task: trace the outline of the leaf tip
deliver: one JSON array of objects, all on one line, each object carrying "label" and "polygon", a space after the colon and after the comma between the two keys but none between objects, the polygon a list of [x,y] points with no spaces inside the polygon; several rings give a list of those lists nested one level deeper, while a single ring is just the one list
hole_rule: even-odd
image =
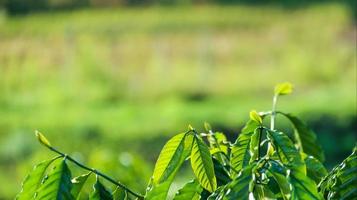
[{"label": "leaf tip", "polygon": [[206,131],[211,131],[212,129],[211,125],[207,122],[204,122],[204,127]]},{"label": "leaf tip", "polygon": [[43,145],[47,147],[51,147],[51,145],[48,139],[40,132],[36,130],[35,133],[36,136],[39,142]]},{"label": "leaf tip", "polygon": [[286,82],[278,84],[275,86],[274,93],[276,95],[286,95],[292,93],[293,89],[293,85],[289,82]]},{"label": "leaf tip", "polygon": [[260,115],[258,114],[256,110],[251,110],[253,111],[250,111],[249,115],[251,120],[255,121],[260,124],[262,124],[262,119]]},{"label": "leaf tip", "polygon": [[188,126],[188,130],[190,131],[194,131],[195,130],[190,123]]}]

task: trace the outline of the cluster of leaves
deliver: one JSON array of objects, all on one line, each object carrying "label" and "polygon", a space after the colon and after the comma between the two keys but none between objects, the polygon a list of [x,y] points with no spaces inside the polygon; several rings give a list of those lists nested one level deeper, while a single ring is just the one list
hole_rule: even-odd
[{"label": "cluster of leaves", "polygon": [[[293,87],[288,83],[278,85],[275,89],[272,111],[258,113],[254,111],[250,111],[250,118],[234,143],[230,143],[223,133],[213,131],[209,124],[205,123],[205,132],[199,133],[190,126],[188,131],[176,135],[169,140],[163,148],[156,163],[153,175],[147,187],[145,196],[134,192],[122,184],[95,170],[82,165],[69,156],[62,153],[55,149],[42,134],[37,134],[39,141],[60,156],[37,165],[24,181],[22,191],[18,194],[17,199],[79,199],[81,189],[91,174],[95,174],[97,178],[93,186],[94,190],[90,195],[89,199],[128,199],[133,198],[153,200],[167,199],[170,187],[177,173],[185,161],[190,162],[195,179],[184,185],[174,196],[173,200],[200,199],[218,200],[273,199],[357,199],[356,178],[357,170],[356,147],[351,155],[338,166],[328,173],[323,164],[325,158],[314,132],[304,123],[294,115],[276,111],[276,104],[278,96],[291,93]],[[291,122],[294,132],[293,134],[287,134],[274,129],[276,115],[283,115]],[[71,178],[71,173],[66,163],[67,160],[90,172],[75,178]],[[111,193],[99,180],[105,179],[118,187]],[[269,118],[271,123],[269,128],[264,125],[264,119]],[[54,165],[52,170],[48,172],[47,167]]]}]

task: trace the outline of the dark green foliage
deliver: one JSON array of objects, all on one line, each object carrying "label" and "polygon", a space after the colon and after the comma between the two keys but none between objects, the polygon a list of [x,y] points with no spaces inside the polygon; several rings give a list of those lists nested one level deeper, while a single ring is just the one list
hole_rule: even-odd
[{"label": "dark green foliage", "polygon": [[213,158],[213,162],[215,175],[217,180],[217,186],[225,185],[226,184],[231,181],[230,175],[229,173],[229,169],[228,167],[223,165],[215,158]]},{"label": "dark green foliage", "polygon": [[321,181],[319,185],[319,189],[321,193],[325,198],[332,199],[345,199],[343,200],[352,199],[357,199],[357,186],[356,188],[357,182],[357,145],[355,147],[352,154],[344,160],[341,164],[336,167]]},{"label": "dark green foliage", "polygon": [[197,180],[193,180],[193,181],[187,183],[183,188],[178,191],[174,198],[174,200],[185,200],[189,199],[194,200],[198,200],[200,199],[200,195],[203,189],[200,185]]},{"label": "dark green foliage", "polygon": [[91,174],[91,172],[88,173],[74,178],[73,178],[71,182],[72,182],[73,188],[72,186],[72,190],[71,192],[74,197],[76,197],[76,199],[79,199],[81,191],[88,178]]},{"label": "dark green foliage", "polygon": [[[88,182],[88,178],[93,172],[97,177],[96,181],[93,186],[94,190],[88,197],[92,200],[124,200],[133,197],[138,199],[159,200],[167,199],[170,187],[179,169],[186,160],[190,162],[195,179],[182,187],[174,196],[175,200],[193,199],[226,200],[242,200],[255,199],[259,200],[270,199],[288,200],[357,199],[357,156],[356,147],[351,155],[328,174],[323,164],[324,155],[317,141],[316,135],[299,119],[293,115],[275,111],[278,96],[291,93],[292,87],[288,82],[276,87],[272,112],[259,113],[255,111],[250,112],[250,119],[245,126],[234,144],[228,142],[224,134],[212,131],[212,127],[207,123],[205,123],[206,132],[200,134],[190,126],[188,131],[172,137],[164,146],[159,156],[151,179],[147,187],[145,196],[132,191],[131,189],[94,169],[87,167],[53,147],[43,134],[37,133],[38,140],[46,147],[55,152],[64,158],[59,162],[53,162],[59,157],[41,163],[26,177],[21,190],[16,199],[46,199],[67,200],[78,199],[84,186]],[[274,129],[275,116],[278,112],[290,119],[297,132],[293,137]],[[90,173],[71,179],[71,173],[66,163],[69,161]],[[112,194],[98,179],[104,179],[117,186]],[[264,120],[270,116],[271,122],[269,128],[264,125]],[[53,169],[47,174],[48,168],[53,164]]]},{"label": "dark green foliage", "polygon": [[[231,154],[230,163],[231,167],[237,171],[241,170],[241,169],[249,164],[250,158],[251,157],[250,152],[250,147],[251,137],[254,133],[255,129],[260,125],[253,120],[249,120],[238,137],[238,138],[231,148]],[[234,171],[231,173],[234,174]]]},{"label": "dark green foliage", "polygon": [[307,154],[314,156],[314,157],[324,163],[325,159],[322,149],[322,148],[317,141],[317,138],[315,133],[302,121],[295,116],[291,114],[281,113],[285,116],[291,121],[293,125],[295,130],[295,134],[294,135],[298,145],[299,145],[299,149]]},{"label": "dark green foliage", "polygon": [[321,199],[320,195],[317,190],[316,184],[309,178],[303,173],[299,171],[290,171],[288,175],[288,181],[291,185],[292,190],[291,193],[291,199],[295,200],[306,199],[316,200]]},{"label": "dark green foliage", "polygon": [[113,196],[113,200],[126,200],[128,199],[128,195],[126,191],[127,190],[122,189],[124,188],[118,187],[117,187],[113,193],[112,196]]},{"label": "dark green foliage", "polygon": [[252,166],[248,166],[243,169],[242,170],[240,174],[231,182],[226,185],[222,190],[219,195],[214,198],[215,199],[237,199],[248,200],[249,196],[249,188],[250,184],[252,181]]},{"label": "dark green foliage", "polygon": [[99,180],[97,177],[97,180],[95,184],[94,185],[94,190],[92,194],[91,194],[89,199],[92,200],[112,200],[113,198],[113,196],[111,194]]},{"label": "dark green foliage", "polygon": [[308,177],[309,177],[314,180],[317,185],[321,180],[323,177],[327,175],[327,171],[321,162],[315,158],[311,156],[309,156],[303,155],[305,156],[304,160],[306,165],[307,173]]},{"label": "dark green foliage", "polygon": [[34,198],[36,192],[41,185],[45,174],[47,169],[52,162],[58,158],[55,158],[50,160],[42,162],[35,166],[33,170],[30,174],[28,174],[24,181],[22,185],[22,189],[21,191],[16,198],[18,200],[25,200]]},{"label": "dark green foliage", "polygon": [[43,182],[37,191],[35,198],[36,199],[41,200],[56,199],[65,200],[69,200],[74,199],[74,198],[71,193],[72,186],[71,177],[71,173],[67,165],[65,160],[62,160],[62,161],[56,164],[53,168],[51,172],[44,178]]},{"label": "dark green foliage", "polygon": [[293,142],[290,140],[288,136],[281,132],[271,131],[273,130],[267,130],[267,135],[269,139],[271,139],[272,143],[271,143],[275,150],[281,162],[285,165],[300,171],[305,172],[305,165],[302,159],[301,155],[298,151],[294,146]]}]

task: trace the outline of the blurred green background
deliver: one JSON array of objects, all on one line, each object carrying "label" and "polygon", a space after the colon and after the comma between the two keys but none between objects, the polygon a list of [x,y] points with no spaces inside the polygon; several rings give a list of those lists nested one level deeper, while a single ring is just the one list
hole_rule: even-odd
[{"label": "blurred green background", "polygon": [[[34,136],[34,130],[41,130],[55,146],[89,165],[109,174],[143,193],[159,151],[170,136],[186,130],[189,123],[201,131],[205,120],[210,122],[216,131],[224,131],[232,141],[236,138],[251,109],[270,110],[273,86],[277,83],[290,80],[295,86],[294,94],[279,99],[278,109],[297,114],[315,130],[327,156],[326,166],[330,168],[348,155],[356,141],[357,120],[356,109],[356,30],[352,5],[339,2],[316,2],[301,6],[294,1],[277,1],[289,3],[267,3],[243,1],[237,4],[225,0],[223,4],[210,1],[174,1],[176,5],[167,5],[171,1],[147,1],[143,4],[139,1],[78,1],[84,4],[72,5],[73,1],[35,1],[45,3],[37,6],[31,1],[0,0],[0,83],[0,184],[0,199],[12,199],[20,189],[22,180],[34,164],[54,155],[39,145]],[[282,128],[287,129],[287,123],[279,118]],[[185,172],[181,179],[192,176]]]}]

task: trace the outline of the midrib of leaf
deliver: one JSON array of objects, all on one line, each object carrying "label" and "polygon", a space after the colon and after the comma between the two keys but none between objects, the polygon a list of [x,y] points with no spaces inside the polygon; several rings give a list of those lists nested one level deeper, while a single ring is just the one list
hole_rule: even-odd
[{"label": "midrib of leaf", "polygon": [[[174,147],[180,147],[182,148],[181,152],[177,151],[173,152],[171,156],[166,156],[169,161],[165,161],[162,165],[162,156],[167,150],[165,146],[169,145],[170,141],[166,143],[162,151],[161,152],[157,162],[155,166],[153,178],[151,180],[147,189],[146,199],[166,199],[167,193],[176,174],[178,170],[181,166],[184,161],[191,151],[191,149],[193,142],[193,136],[190,132],[182,133],[177,135],[170,139],[171,140],[175,138],[181,141]],[[158,169],[161,174],[159,178],[157,173]],[[175,159],[171,159],[174,155]]]},{"label": "midrib of leaf", "polygon": [[[73,198],[70,192],[70,188],[65,189],[66,185],[66,183],[70,185],[71,184],[70,177],[68,179],[67,175],[68,176],[70,172],[65,162],[65,160],[62,160],[60,164],[57,165],[58,169],[53,169],[54,171],[48,175],[48,179],[44,182],[38,190],[38,194],[35,199],[46,199],[50,198],[47,196],[55,195],[56,199],[63,199],[60,197],[65,196],[67,200],[68,199],[73,199]],[[68,180],[65,180],[67,176]]]},{"label": "midrib of leaf", "polygon": [[200,198],[200,193],[201,193],[203,189],[202,188],[199,184],[197,180],[192,180],[194,181],[189,182],[182,187],[176,194],[173,200],[184,200],[188,199],[195,200],[199,200]]},{"label": "midrib of leaf", "polygon": [[[253,133],[254,132],[250,132],[248,133],[241,133],[237,140],[234,144],[232,148],[231,161],[231,167],[238,171],[249,164],[250,156],[249,148],[250,146],[250,142],[251,138],[250,138]],[[243,138],[246,137],[246,139]],[[239,154],[234,154],[237,153]]]},{"label": "midrib of leaf", "polygon": [[216,178],[214,174],[213,162],[212,161],[209,152],[208,148],[204,150],[204,145],[205,145],[198,136],[194,136],[194,143],[192,148],[191,159],[191,163],[194,173],[196,176],[198,181],[200,182],[201,186],[211,192],[215,190],[217,186],[216,182]]},{"label": "midrib of leaf", "polygon": [[[60,199],[60,196],[62,192],[65,192],[63,186],[64,188],[63,183],[65,181],[63,181],[65,177],[64,178],[65,174],[66,173],[61,173],[60,177],[61,176],[59,183],[59,187],[57,197],[57,199]],[[62,168],[63,170],[63,165]]]},{"label": "midrib of leaf", "polygon": [[268,172],[273,176],[279,187],[279,189],[284,200],[286,199],[286,198],[285,194],[286,195],[283,188],[284,188],[284,187],[280,181],[279,178],[276,173],[277,173],[279,172],[275,172],[270,169],[267,169]]},{"label": "midrib of leaf", "polygon": [[301,151],[313,156],[317,159],[322,162],[324,162],[325,158],[322,148],[317,141],[317,137],[313,130],[310,129],[304,122],[294,115],[293,115],[289,113],[279,112],[281,111],[277,112],[277,113],[281,114],[290,120],[295,130],[294,136],[297,141],[296,141],[299,146]]},{"label": "midrib of leaf", "polygon": [[237,174],[234,172],[240,170],[249,164],[250,158],[250,154],[249,150],[251,139],[252,134],[254,133],[255,129],[259,127],[258,123],[252,120],[249,120],[245,125],[242,130],[237,139],[233,145],[232,150],[230,161],[231,167],[235,169],[235,171],[233,170],[231,171],[232,177]]},{"label": "midrib of leaf", "polygon": [[[237,199],[244,200],[248,199],[249,193],[249,186],[252,181],[252,165],[249,165],[243,169],[242,170],[237,178],[233,181],[227,185],[226,184],[225,191],[226,191],[224,195],[220,197],[222,198],[230,200],[235,200]],[[228,194],[227,191],[230,190],[230,191]]]},{"label": "midrib of leaf", "polygon": [[[81,176],[76,177],[71,180],[73,188],[72,186],[72,188],[71,193],[75,199],[79,199],[81,192],[82,189],[88,178],[91,174],[93,172],[89,172],[89,173],[81,175]],[[73,181],[77,181],[76,180],[80,182],[75,182]]]},{"label": "midrib of leaf", "polygon": [[[280,158],[283,163],[286,164],[290,164],[292,168],[298,169],[305,173],[306,175],[306,170],[305,165],[298,150],[296,149],[295,148],[292,142],[284,133],[270,130],[268,130],[268,138],[269,136],[273,140],[272,144],[276,149]],[[281,152],[284,157],[285,158],[280,157]]]},{"label": "midrib of leaf", "polygon": [[[174,136],[171,141],[168,142],[167,145],[173,145],[171,146],[164,146],[162,154],[160,154],[154,170],[154,179],[153,181],[155,184],[160,183],[166,180],[170,175],[170,173],[174,172],[177,167],[178,162],[182,159],[181,154],[184,150],[184,143],[187,133],[181,133],[181,134]],[[175,143],[177,139],[177,142],[179,139],[179,142],[176,147]],[[169,152],[170,154],[167,153]]]},{"label": "midrib of leaf", "polygon": [[[99,181],[98,176],[97,179],[94,185],[94,190],[92,194],[89,199],[92,200],[112,200],[112,196],[107,190],[103,184]],[[95,198],[98,197],[99,197],[99,199]]]},{"label": "midrib of leaf", "polygon": [[304,184],[298,179],[294,177],[292,177],[294,180],[295,181],[306,191],[309,193],[309,196],[314,197],[316,196],[308,189],[310,188],[306,188]]},{"label": "midrib of leaf", "polygon": [[[32,198],[35,194],[35,193],[40,186],[47,169],[56,159],[61,158],[59,157],[54,157],[56,158],[42,162],[34,167],[33,171],[29,174],[27,176],[23,182],[22,189],[18,196],[16,198],[17,200],[21,200],[23,198],[28,199],[26,198],[31,198],[28,196],[32,196]],[[31,178],[35,178],[36,178],[37,176],[37,181],[34,182],[36,183],[30,186],[26,184],[29,184],[31,180]],[[43,166],[41,165],[44,165],[42,169],[39,169],[42,170],[36,177],[34,177],[36,170],[40,170],[38,169]],[[34,186],[35,184],[35,187],[30,187],[33,186]]]}]

